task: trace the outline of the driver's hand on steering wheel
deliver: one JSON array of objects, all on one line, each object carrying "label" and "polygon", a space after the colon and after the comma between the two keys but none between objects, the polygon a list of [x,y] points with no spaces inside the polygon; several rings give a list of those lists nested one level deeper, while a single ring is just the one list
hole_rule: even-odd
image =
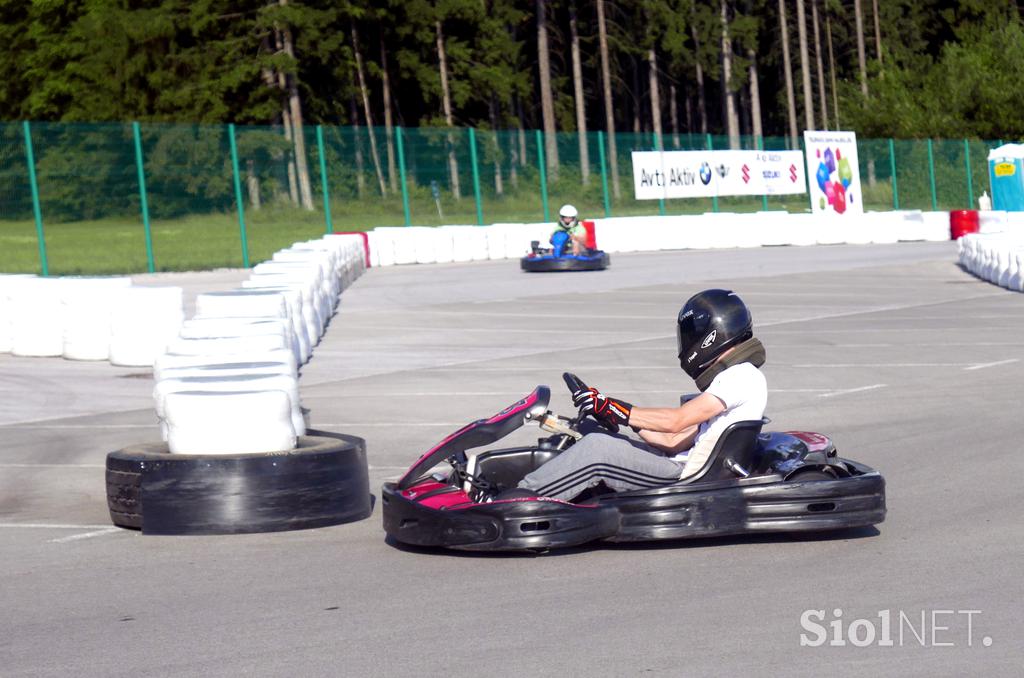
[{"label": "driver's hand on steering wheel", "polygon": [[632,405],[624,401],[603,395],[594,387],[574,391],[572,395],[574,404],[579,408],[580,413],[590,415],[601,425],[612,432],[617,432],[620,425],[627,426],[632,409]]}]

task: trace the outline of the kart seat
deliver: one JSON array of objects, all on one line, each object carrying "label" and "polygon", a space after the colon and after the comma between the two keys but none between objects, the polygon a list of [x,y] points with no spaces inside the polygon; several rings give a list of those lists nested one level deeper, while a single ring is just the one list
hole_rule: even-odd
[{"label": "kart seat", "polygon": [[757,440],[762,428],[769,419],[763,418],[759,420],[750,420],[735,422],[725,429],[717,441],[715,446],[704,465],[697,473],[682,480],[681,483],[687,484],[699,481],[712,481],[737,478],[742,476],[741,470],[747,473],[752,471],[754,454],[757,448]]}]

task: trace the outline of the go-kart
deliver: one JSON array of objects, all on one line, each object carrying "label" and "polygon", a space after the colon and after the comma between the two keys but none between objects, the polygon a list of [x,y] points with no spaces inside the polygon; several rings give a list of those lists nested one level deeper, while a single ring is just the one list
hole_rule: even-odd
[{"label": "go-kart", "polygon": [[[572,502],[524,494],[522,490],[510,492],[525,475],[556,456],[580,438],[581,417],[567,418],[548,411],[550,388],[539,385],[532,393],[489,418],[469,423],[424,453],[398,481],[382,485],[383,528],[394,539],[405,544],[477,551],[543,550],[580,545],[597,540],[628,542],[761,533],[826,531],[874,525],[885,520],[885,482],[880,473],[864,465],[838,456],[835,445],[825,434],[797,431],[762,433],[766,420],[736,422],[724,431],[704,466],[694,475],[668,485],[619,493],[594,488]],[[536,422],[548,435],[532,446],[469,452],[500,440],[527,422]],[[563,377],[572,392],[586,386],[568,372]],[[430,473],[434,467],[446,462],[451,469]]]},{"label": "go-kart", "polygon": [[530,272],[553,272],[603,270],[610,265],[610,256],[601,250],[589,249],[578,255],[572,254],[569,242],[569,235],[564,231],[559,230],[554,233],[551,239],[552,248],[542,248],[539,241],[531,241],[531,252],[520,259],[521,269]]}]

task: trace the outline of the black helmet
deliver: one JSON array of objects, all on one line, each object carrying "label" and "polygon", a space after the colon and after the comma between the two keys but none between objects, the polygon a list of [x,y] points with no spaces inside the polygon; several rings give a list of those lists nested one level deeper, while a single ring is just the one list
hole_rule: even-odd
[{"label": "black helmet", "polygon": [[678,355],[682,369],[695,380],[711,366],[718,357],[728,349],[752,337],[752,316],[742,300],[730,290],[710,289],[696,294],[687,301],[679,312],[677,320]]}]

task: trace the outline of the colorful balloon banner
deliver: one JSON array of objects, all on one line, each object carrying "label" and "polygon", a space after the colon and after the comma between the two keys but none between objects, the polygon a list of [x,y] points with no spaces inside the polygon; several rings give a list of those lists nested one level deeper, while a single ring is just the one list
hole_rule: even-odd
[{"label": "colorful balloon banner", "polygon": [[856,137],[855,132],[825,131],[806,130],[804,136],[808,176],[812,178],[810,182],[810,201],[812,213],[842,215],[849,212],[859,214],[864,212],[859,171]]},{"label": "colorful balloon banner", "polygon": [[765,151],[723,150],[719,151],[698,151],[632,152],[635,199],[642,200],[751,195],[801,194],[806,192],[803,154],[799,151]]}]

